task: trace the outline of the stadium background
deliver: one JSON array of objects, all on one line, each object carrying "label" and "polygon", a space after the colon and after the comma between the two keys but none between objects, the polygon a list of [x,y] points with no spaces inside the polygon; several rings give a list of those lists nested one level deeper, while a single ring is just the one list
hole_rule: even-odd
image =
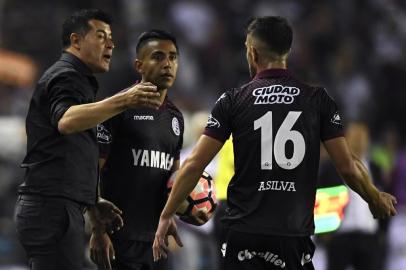
[{"label": "stadium background", "polygon": [[[385,175],[384,179],[399,201],[399,216],[391,221],[389,229],[389,255],[386,269],[398,270],[406,269],[406,151],[405,143],[406,91],[406,2],[402,0],[343,0],[339,1],[291,0],[280,1],[262,0],[205,1],[181,0],[109,0],[88,1],[70,0],[49,1],[43,0],[0,0],[0,269],[18,269],[25,261],[25,256],[15,238],[12,218],[17,186],[22,180],[23,171],[18,167],[25,153],[24,121],[31,95],[39,75],[60,56],[60,30],[63,19],[78,8],[98,7],[112,14],[114,21],[112,28],[116,45],[110,71],[106,74],[98,75],[100,86],[100,98],[114,93],[126,87],[138,78],[131,67],[135,52],[136,37],[143,31],[153,28],[160,28],[173,32],[178,39],[180,50],[180,67],[177,80],[169,95],[187,116],[185,148],[193,144],[208,110],[219,95],[227,89],[241,84],[249,80],[244,48],[244,26],[249,17],[256,15],[277,15],[286,16],[294,27],[295,35],[289,66],[304,81],[325,86],[338,103],[347,122],[360,121],[369,125],[372,141],[370,157],[380,165]],[[188,258],[197,269],[214,269],[209,264],[213,244],[200,242],[199,235],[210,235],[210,229],[197,231],[185,227],[186,237],[195,243],[189,245],[196,255]],[[320,245],[316,266],[323,270],[323,247]]]}]

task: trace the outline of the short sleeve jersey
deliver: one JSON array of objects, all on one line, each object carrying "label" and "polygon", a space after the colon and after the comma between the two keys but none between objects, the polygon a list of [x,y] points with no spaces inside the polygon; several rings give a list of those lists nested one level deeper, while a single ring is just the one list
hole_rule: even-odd
[{"label": "short sleeve jersey", "polygon": [[235,173],[229,184],[227,192],[228,210],[224,219],[230,228],[239,231],[274,235],[297,236],[306,236],[314,233],[314,220],[313,213],[319,162],[320,142],[344,135],[343,128],[337,106],[323,88],[309,86],[295,79],[287,69],[270,69],[261,72],[249,83],[241,87],[225,92],[216,102],[209,118],[204,134],[223,142],[232,134],[234,151]]},{"label": "short sleeve jersey", "polygon": [[167,194],[166,185],[171,173],[174,162],[178,160],[183,142],[184,123],[182,114],[173,103],[166,98],[163,104],[159,110],[145,109],[128,110],[98,126],[98,131],[97,135],[100,148],[101,157],[107,159],[101,173],[100,185],[102,197],[112,201],[123,211],[123,217],[126,224],[118,234],[128,238],[143,241],[152,241],[158,224],[160,214],[167,200]]}]

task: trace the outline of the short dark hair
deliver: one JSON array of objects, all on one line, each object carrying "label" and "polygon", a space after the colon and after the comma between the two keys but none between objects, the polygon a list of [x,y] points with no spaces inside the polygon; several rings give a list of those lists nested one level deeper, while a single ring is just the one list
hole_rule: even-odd
[{"label": "short dark hair", "polygon": [[280,55],[287,53],[290,49],[292,44],[293,38],[293,31],[290,25],[286,19],[282,17],[278,16],[266,16],[264,17],[256,17],[251,19],[248,23],[246,30],[246,34],[250,34],[264,42],[268,46],[269,50],[276,53]]},{"label": "short dark hair", "polygon": [[89,25],[89,21],[93,19],[95,20],[99,20],[110,25],[112,21],[111,17],[106,13],[98,9],[83,9],[75,12],[64,21],[62,28],[62,47],[65,49],[71,45],[70,40],[70,35],[73,33],[77,33],[83,36],[87,34],[90,29],[91,29]]},{"label": "short dark hair", "polygon": [[152,29],[150,30],[142,33],[138,38],[137,44],[136,47],[136,52],[138,56],[140,49],[149,41],[152,40],[168,40],[172,42],[176,48],[178,54],[179,50],[176,39],[172,34],[166,31],[157,29]]}]

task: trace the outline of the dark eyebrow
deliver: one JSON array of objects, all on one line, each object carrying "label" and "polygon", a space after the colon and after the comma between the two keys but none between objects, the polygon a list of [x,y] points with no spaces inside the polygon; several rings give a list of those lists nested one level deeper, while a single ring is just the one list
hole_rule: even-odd
[{"label": "dark eyebrow", "polygon": [[[165,55],[165,52],[164,52],[160,50],[153,50],[155,51],[151,52],[151,55]],[[171,56],[178,55],[178,53],[174,51],[170,51],[169,54]]]},{"label": "dark eyebrow", "polygon": [[155,50],[150,54],[165,54],[163,51],[159,50]]},{"label": "dark eyebrow", "polygon": [[112,35],[111,31],[109,35],[105,30],[99,29],[98,30],[97,28],[96,33],[100,32],[98,33],[102,33],[106,36],[107,36],[111,37]]}]

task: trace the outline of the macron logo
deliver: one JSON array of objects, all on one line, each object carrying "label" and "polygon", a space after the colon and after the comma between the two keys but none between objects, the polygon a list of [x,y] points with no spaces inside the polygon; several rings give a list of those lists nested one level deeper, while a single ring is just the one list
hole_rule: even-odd
[{"label": "macron logo", "polygon": [[134,120],[154,120],[154,117],[151,115],[134,115]]}]

